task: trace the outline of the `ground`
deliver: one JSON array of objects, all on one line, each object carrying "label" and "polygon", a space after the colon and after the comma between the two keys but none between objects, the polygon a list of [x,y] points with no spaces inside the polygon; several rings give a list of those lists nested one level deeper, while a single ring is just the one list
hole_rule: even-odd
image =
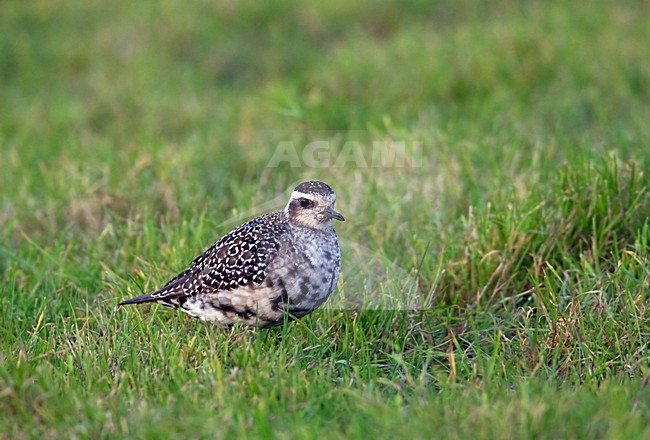
[{"label": "ground", "polygon": [[[650,150],[650,10],[646,1],[595,1],[588,4],[557,1],[317,2],[43,1],[0,3],[0,322],[0,431],[8,438],[314,437],[509,438],[650,438],[649,178]],[[304,319],[270,330],[218,329],[158,306],[119,308],[116,303],[160,286],[221,235],[248,218],[284,206],[293,184],[305,179],[321,179],[333,185],[347,222],[336,224],[342,247],[342,277],[330,303]]]}]

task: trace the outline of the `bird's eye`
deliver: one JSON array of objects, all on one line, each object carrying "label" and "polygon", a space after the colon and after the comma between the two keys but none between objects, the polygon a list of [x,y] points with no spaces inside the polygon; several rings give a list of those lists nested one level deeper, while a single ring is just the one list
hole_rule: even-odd
[{"label": "bird's eye", "polygon": [[304,198],[300,198],[299,201],[301,207],[304,208],[308,208],[313,206],[313,202],[311,200]]}]

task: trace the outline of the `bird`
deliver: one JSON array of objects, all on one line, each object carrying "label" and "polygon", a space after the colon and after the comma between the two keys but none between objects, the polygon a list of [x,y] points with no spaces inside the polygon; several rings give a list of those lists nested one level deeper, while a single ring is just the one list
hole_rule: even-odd
[{"label": "bird", "polygon": [[344,216],[334,209],[336,194],[327,183],[310,179],[295,187],[285,208],[256,217],[241,225],[219,239],[191,262],[190,266],[158,290],[123,301],[119,305],[154,303],[182,311],[203,321],[225,327],[240,325],[261,328],[277,326],[288,320],[298,319],[312,312],[325,302],[336,286],[340,271],[341,259],[339,244],[332,220],[345,221]]}]

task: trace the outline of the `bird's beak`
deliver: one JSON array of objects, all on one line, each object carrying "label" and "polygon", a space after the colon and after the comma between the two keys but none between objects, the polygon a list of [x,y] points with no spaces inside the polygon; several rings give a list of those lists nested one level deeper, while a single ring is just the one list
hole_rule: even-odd
[{"label": "bird's beak", "polygon": [[331,207],[327,207],[324,211],[325,215],[329,218],[331,219],[335,219],[341,221],[345,221],[345,219],[342,214],[341,214],[335,210]]}]

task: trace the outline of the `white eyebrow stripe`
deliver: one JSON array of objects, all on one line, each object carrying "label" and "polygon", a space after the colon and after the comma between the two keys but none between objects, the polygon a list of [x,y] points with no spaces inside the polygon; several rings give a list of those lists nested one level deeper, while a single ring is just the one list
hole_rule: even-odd
[{"label": "white eyebrow stripe", "polygon": [[308,194],[301,192],[297,191],[293,191],[291,195],[291,199],[305,198],[310,200],[314,200],[314,196],[310,194]]}]

